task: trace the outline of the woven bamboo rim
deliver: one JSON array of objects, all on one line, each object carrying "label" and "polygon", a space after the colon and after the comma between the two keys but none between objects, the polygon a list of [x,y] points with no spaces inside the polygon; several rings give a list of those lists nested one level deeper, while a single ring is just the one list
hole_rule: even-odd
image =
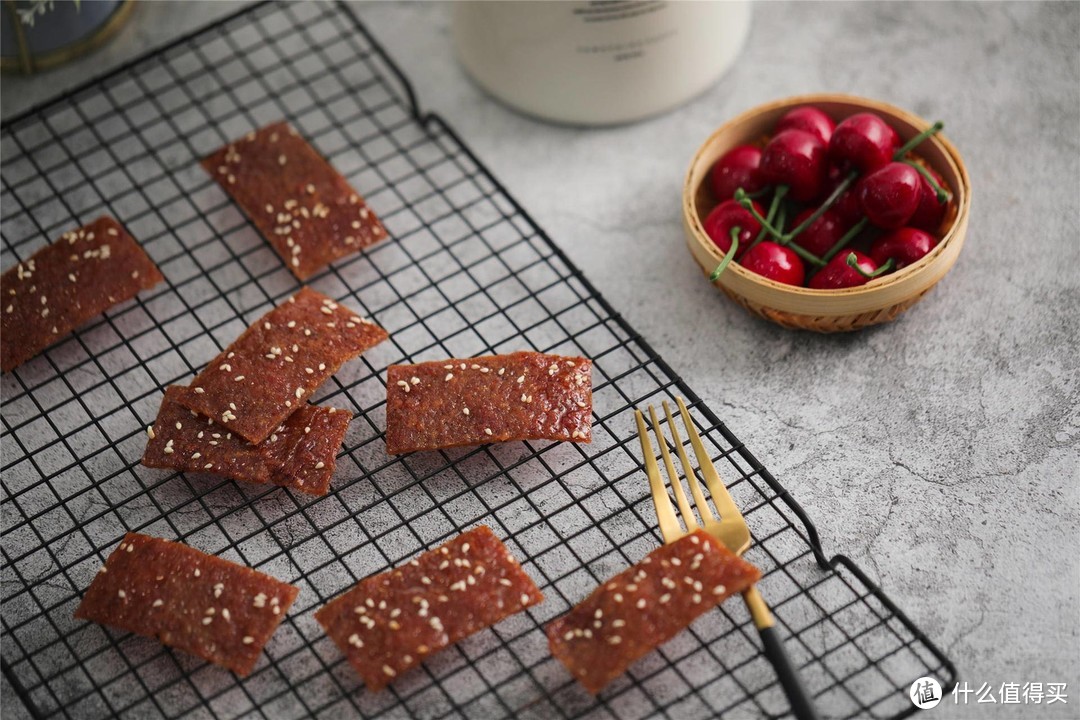
[{"label": "woven bamboo rim", "polygon": [[[921,144],[917,151],[921,158],[942,176],[955,198],[949,216],[943,221],[944,236],[934,249],[917,263],[858,287],[838,290],[815,290],[774,282],[732,263],[714,284],[746,310],[785,327],[823,332],[844,332],[893,320],[918,301],[949,271],[960,253],[967,230],[971,196],[970,181],[966,169],[955,147],[940,133]],[[884,102],[842,94],[813,94],[787,98],[758,106],[734,118],[712,134],[699,149],[691,162],[683,190],[683,221],[689,249],[707,276],[723,257],[702,228],[703,219],[716,204],[707,182],[709,170],[719,157],[737,145],[755,142],[770,134],[777,120],[791,107],[814,104],[838,121],[857,112],[870,111],[881,115],[905,141],[930,126],[928,121]]]}]

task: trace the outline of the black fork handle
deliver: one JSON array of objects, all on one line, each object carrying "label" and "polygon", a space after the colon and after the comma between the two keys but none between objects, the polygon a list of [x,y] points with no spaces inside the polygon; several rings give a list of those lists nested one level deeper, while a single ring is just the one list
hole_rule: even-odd
[{"label": "black fork handle", "polygon": [[759,629],[759,633],[763,643],[765,655],[771,663],[785,692],[792,711],[797,720],[819,720],[816,710],[788,656],[775,625]]}]

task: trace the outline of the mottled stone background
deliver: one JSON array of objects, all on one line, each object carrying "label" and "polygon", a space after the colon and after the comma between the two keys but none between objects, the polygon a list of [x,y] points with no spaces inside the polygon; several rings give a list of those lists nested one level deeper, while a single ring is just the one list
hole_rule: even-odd
[{"label": "mottled stone background", "polygon": [[[951,657],[970,684],[1035,681],[1070,683],[1068,706],[953,706],[949,698],[933,712],[938,718],[1080,717],[1080,512],[1078,500],[1080,271],[1080,3],[786,3],[757,4],[751,36],[739,65],[705,95],[666,116],[632,126],[595,130],[555,127],[518,116],[479,92],[453,60],[445,5],[366,5],[358,13],[410,76],[424,107],[440,112],[616,307],[713,408],[805,507],[818,526],[826,551],[851,555]],[[825,337],[782,330],[747,315],[708,286],[684,248],[679,215],[679,189],[689,158],[701,140],[726,119],[764,100],[812,91],[843,91],[885,99],[929,118],[941,118],[968,165],[975,193],[967,244],[954,270],[924,301],[892,325],[841,337]],[[75,66],[30,80],[4,77],[1,105],[6,117],[233,8],[228,3],[140,5],[131,24],[113,44]],[[26,717],[4,684],[4,717]]]}]

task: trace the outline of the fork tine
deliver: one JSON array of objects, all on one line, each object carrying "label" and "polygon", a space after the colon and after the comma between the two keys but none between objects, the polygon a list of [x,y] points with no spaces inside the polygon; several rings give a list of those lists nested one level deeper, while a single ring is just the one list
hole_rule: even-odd
[{"label": "fork tine", "polygon": [[[684,492],[670,455],[665,438],[660,427],[654,407],[649,405],[649,412],[653,429],[656,435],[670,483],[675,495],[676,501],[688,533],[698,528],[698,524]],[[668,413],[669,422],[670,424],[670,413]],[[673,431],[675,427],[671,426]]]},{"label": "fork tine", "polygon": [[658,521],[665,542],[672,542],[682,534],[679,524],[655,459],[654,453],[648,437],[648,432],[641,412],[635,409],[635,415],[642,451]]},{"label": "fork tine", "polygon": [[696,429],[682,398],[678,396],[677,401],[683,421],[697,457],[702,473],[715,505],[720,513],[722,520],[738,518],[745,525],[745,520],[732,498],[725,485],[721,480],[708,454]]},{"label": "fork tine", "polygon": [[672,431],[675,446],[684,470],[698,509],[703,521],[707,522],[716,519],[710,508],[698,482],[694,469],[687,457],[668,403],[664,401],[663,405],[667,418],[668,424]]}]

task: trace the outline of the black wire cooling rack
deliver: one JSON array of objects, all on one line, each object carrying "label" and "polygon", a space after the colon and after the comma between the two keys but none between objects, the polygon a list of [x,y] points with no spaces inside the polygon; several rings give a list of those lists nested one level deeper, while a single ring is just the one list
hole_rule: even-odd
[{"label": "black wire cooling rack", "polygon": [[[788,707],[741,603],[729,602],[641,661],[597,698],[589,697],[549,655],[542,628],[608,577],[657,547],[659,538],[630,408],[683,394],[755,536],[747,557],[766,573],[760,589],[771,603],[792,657],[825,717],[900,717],[913,710],[906,689],[922,675],[953,683],[956,671],[950,662],[848,558],[824,556],[813,526],[775,479],[590,285],[439,116],[421,113],[407,81],[346,5],[290,3],[250,7],[2,125],[2,266],[7,268],[62,232],[106,212],[120,219],[157,262],[168,282],[110,311],[2,380],[2,669],[20,698],[37,717],[463,717],[758,717],[783,715]],[[281,261],[195,161],[224,142],[282,116],[299,128],[366,197],[384,220],[393,238],[318,275],[311,285],[376,319],[392,338],[337,374],[315,398],[356,412],[330,492],[326,498],[144,468],[137,464],[164,387],[187,380],[252,320],[298,288]],[[368,693],[313,620],[312,611],[348,586],[476,523],[489,524],[505,540],[546,594],[546,602],[446,650],[380,693]],[[72,619],[73,610],[97,569],[128,529],[178,539],[301,586],[300,597],[250,677],[243,679],[148,640]],[[521,443],[392,458],[384,450],[384,369],[391,363],[524,349],[588,355],[594,361],[594,442],[590,445]]]}]

